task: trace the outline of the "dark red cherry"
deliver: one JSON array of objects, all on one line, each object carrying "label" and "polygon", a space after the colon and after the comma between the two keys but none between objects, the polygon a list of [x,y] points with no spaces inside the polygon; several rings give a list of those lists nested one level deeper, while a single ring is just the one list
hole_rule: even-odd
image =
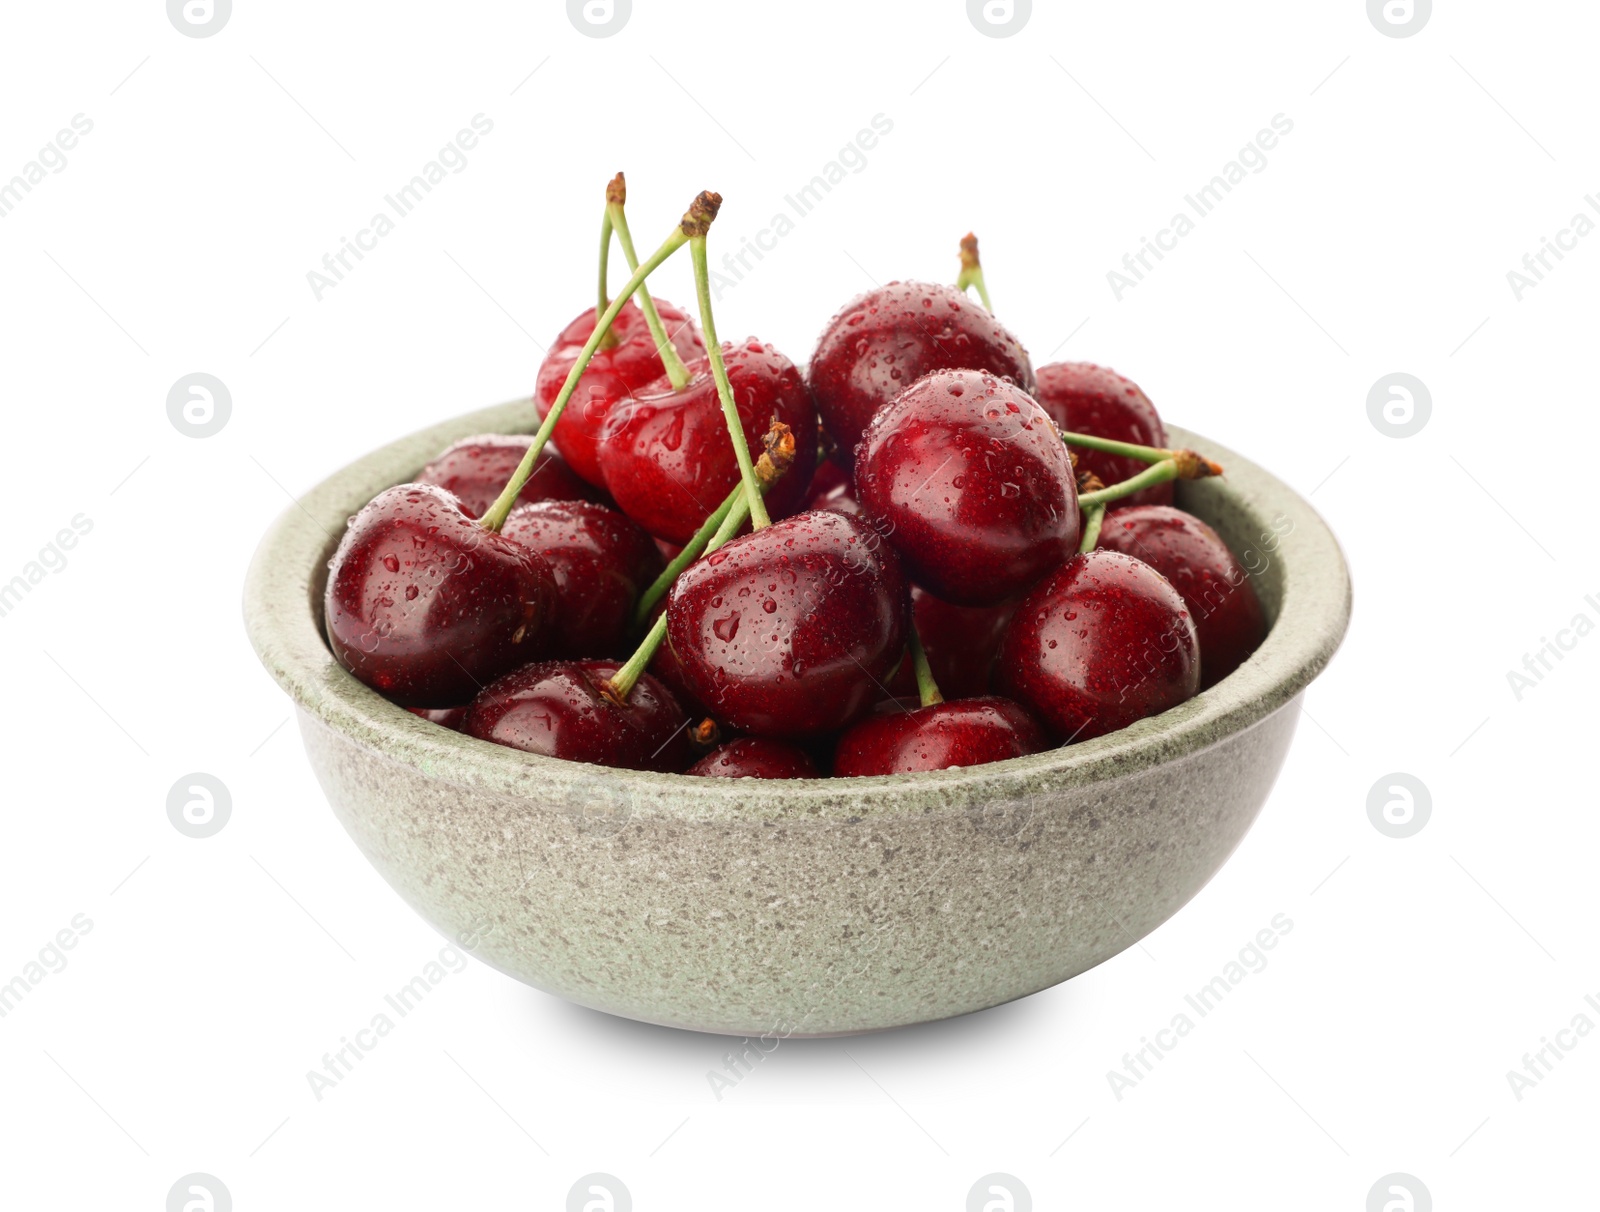
[{"label": "dark red cherry", "polygon": [[[1057,363],[1038,368],[1035,397],[1061,429],[1134,444],[1167,448],[1167,434],[1154,405],[1136,384],[1112,370],[1088,363]],[[1080,471],[1094,472],[1106,486],[1131,478],[1149,465],[1135,459],[1074,447]],[[1111,510],[1141,504],[1170,504],[1174,496],[1171,482],[1137,492],[1110,504]]]},{"label": "dark red cherry", "polygon": [[812,736],[843,727],[869,710],[906,647],[907,587],[899,563],[889,546],[856,517],[826,511],[799,514],[737,539],[685,569],[668,595],[668,641],[693,696],[738,731],[782,739]]},{"label": "dark red cherry", "polygon": [[434,708],[410,707],[406,710],[423,719],[455,731],[460,731],[467,711],[467,705],[440,709]]},{"label": "dark red cherry", "polygon": [[[469,516],[481,517],[502,492],[532,442],[531,435],[481,435],[460,440],[435,457],[417,477],[415,482],[436,485],[456,494]],[[531,475],[517,498],[520,503],[546,500],[595,500],[601,493],[577,477],[551,445],[546,445],[540,452]]]},{"label": "dark red cherry", "polygon": [[839,461],[849,465],[861,434],[878,409],[922,376],[934,370],[968,368],[1010,378],[1026,391],[1033,387],[1033,372],[1025,348],[984,307],[951,285],[895,281],[859,296],[845,305],[826,325],[809,365],[808,379],[823,421],[839,445]]},{"label": "dark red cherry", "polygon": [[621,665],[609,660],[538,662],[514,671],[485,688],[472,702],[462,731],[479,739],[546,756],[615,767],[666,772],[680,771],[691,760],[685,714],[669,690],[647,674],[640,676],[624,707],[603,695],[601,689]]},{"label": "dark red cherry", "polygon": [[821,777],[815,763],[802,749],[784,742],[752,737],[743,737],[720,745],[685,771],[687,775],[708,777],[784,779]]},{"label": "dark red cherry", "polygon": [[[986,694],[990,690],[992,670],[1007,626],[1016,610],[1014,601],[986,607],[955,606],[914,585],[911,589],[912,614],[937,686],[951,699],[968,699]],[[887,685],[894,695],[916,696],[917,690],[912,662],[908,658]]]},{"label": "dark red cherry", "polygon": [[[656,536],[680,545],[686,542],[740,480],[740,472],[709,362],[703,357],[690,364],[692,378],[683,390],[674,390],[665,375],[638,390],[626,405],[613,408],[605,425],[598,458],[606,486],[623,511]],[[738,344],[724,343],[723,356],[747,444],[757,457],[773,418],[787,424],[797,436],[816,433],[815,409],[798,368],[773,347],[752,339]],[[794,463],[766,495],[767,510],[775,518],[794,512],[803,500],[815,467],[815,443],[797,440]]]},{"label": "dark red cherry", "polygon": [[324,606],[328,638],[336,659],[357,678],[402,706],[463,704],[494,678],[543,652],[555,592],[549,568],[540,557],[502,535],[486,530],[465,512],[456,497],[435,485],[402,485],[381,492],[352,519],[330,563]]},{"label": "dark red cherry", "polygon": [[[556,425],[552,439],[574,472],[592,485],[603,486],[597,450],[606,416],[613,404],[664,375],[664,368],[642,311],[631,299],[620,311],[610,330],[619,343],[597,350]],[[539,369],[534,399],[541,419],[553,404],[581,350],[594,331],[598,311],[591,307],[571,322],[555,340]],[[654,303],[675,349],[688,362],[703,356],[703,338],[686,312],[657,296]]]},{"label": "dark red cherry", "polygon": [[888,700],[875,706],[873,714],[847,731],[839,740],[832,771],[837,778],[931,771],[984,764],[1040,752],[1049,744],[1043,729],[1021,706],[1009,699],[987,696],[918,707],[915,700]]},{"label": "dark red cherry", "polygon": [[551,650],[566,656],[589,657],[616,655],[625,647],[638,599],[664,567],[653,539],[641,528],[615,509],[584,501],[545,501],[513,509],[501,533],[538,553],[551,568],[556,592],[556,610],[550,638]]},{"label": "dark red cherry", "polygon": [[998,689],[1032,711],[1060,738],[1070,742],[1100,736],[1184,702],[1198,692],[1200,671],[1199,649],[1194,626],[1183,599],[1166,579],[1143,561],[1115,552],[1097,550],[1076,556],[1034,588],[1020,604],[1005,637],[996,671]]},{"label": "dark red cherry", "polygon": [[911,579],[951,603],[987,606],[1019,595],[1076,551],[1080,521],[1074,474],[1057,429],[1043,409],[1023,390],[988,373],[949,369],[924,376],[879,411],[865,431],[856,452],[856,490],[866,519],[895,546]]},{"label": "dark red cherry", "polygon": [[1259,646],[1267,631],[1264,612],[1246,570],[1214,530],[1195,516],[1168,506],[1137,506],[1107,514],[1097,546],[1138,558],[1166,577],[1184,600],[1195,623],[1201,658],[1201,689],[1209,688],[1235,670]]},{"label": "dark red cherry", "polygon": [[831,458],[818,463],[803,509],[808,510],[826,510],[859,515],[860,509],[849,474]]}]

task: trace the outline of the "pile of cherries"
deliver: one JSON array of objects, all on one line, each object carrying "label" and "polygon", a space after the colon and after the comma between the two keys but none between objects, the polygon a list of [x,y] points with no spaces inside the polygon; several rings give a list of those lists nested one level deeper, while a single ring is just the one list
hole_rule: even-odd
[{"label": "pile of cherries", "polygon": [[[598,301],[563,331],[537,373],[538,434],[469,437],[443,451],[411,482],[381,492],[352,519],[330,564],[324,611],[332,653],[353,676],[417,715],[483,740],[572,761],[701,776],[779,778],[881,775],[985,764],[1104,734],[1180,704],[1237,669],[1265,636],[1265,616],[1242,564],[1208,525],[1173,506],[1172,482],[1222,471],[1194,451],[1170,450],[1155,406],[1129,379],[1085,362],[1033,367],[1023,346],[992,314],[973,238],[965,240],[957,286],[895,282],[852,299],[827,325],[805,372],[765,341],[718,342],[706,274],[706,238],[721,198],[702,193],[662,246],[641,265],[631,244],[621,173],[606,191]],[[694,261],[700,328],[685,311],[650,296],[644,279],[685,243]],[[633,273],[617,297],[608,295],[607,258],[615,240]]]}]

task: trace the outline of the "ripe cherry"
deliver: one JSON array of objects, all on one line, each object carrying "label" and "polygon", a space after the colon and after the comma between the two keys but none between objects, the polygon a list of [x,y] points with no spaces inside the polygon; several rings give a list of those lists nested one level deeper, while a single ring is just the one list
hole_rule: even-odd
[{"label": "ripe cherry", "polygon": [[1212,527],[1188,513],[1168,506],[1135,506],[1106,515],[1097,546],[1133,556],[1162,573],[1182,597],[1196,626],[1201,660],[1201,689],[1209,688],[1235,670],[1259,646],[1267,631],[1263,610],[1246,570]]},{"label": "ripe cherry", "polygon": [[1033,387],[1033,372],[1025,348],[985,308],[952,285],[895,281],[852,299],[831,319],[821,335],[808,370],[810,385],[823,421],[839,445],[839,459],[849,464],[859,438],[877,410],[922,376],[934,370],[967,368],[1009,378],[1026,391]]},{"label": "ripe cherry", "polygon": [[[682,545],[740,479],[740,471],[709,362],[703,357],[691,365],[692,376],[687,386],[675,391],[665,375],[638,389],[626,405],[612,408],[603,430],[597,458],[606,486],[623,510],[657,537]],[[757,451],[774,417],[800,435],[816,433],[815,409],[798,368],[772,346],[752,339],[723,346],[723,355],[746,442]],[[797,442],[795,464],[766,497],[767,508],[774,518],[795,511],[803,499],[815,466],[815,443]]]},{"label": "ripe cherry", "polygon": [[970,370],[935,371],[918,380],[877,413],[864,433],[856,452],[856,485],[865,518],[896,547],[911,579],[948,601],[963,605],[989,605],[1019,595],[1076,551],[1080,521],[1074,474],[1064,445],[1050,417],[1025,391],[992,375]]},{"label": "ripe cherry", "polygon": [[881,685],[902,656],[906,641],[907,587],[895,553],[859,519],[830,511],[798,514],[732,541],[685,570],[668,594],[667,638],[694,698],[737,730],[780,739],[818,735],[843,726],[864,714],[882,693]]},{"label": "ripe cherry", "polygon": [[480,739],[545,756],[622,768],[672,772],[682,770],[691,757],[684,712],[670,692],[648,674],[639,677],[625,706],[617,704],[601,690],[621,665],[616,661],[585,660],[534,663],[512,672],[485,688],[472,702],[462,731]]},{"label": "ripe cherry", "polygon": [[[437,455],[415,479],[416,483],[437,485],[455,494],[468,514],[480,518],[505,487],[532,442],[531,436],[489,434],[462,439]],[[553,447],[547,445],[538,455],[532,474],[518,495],[518,502],[549,500],[595,500],[602,494],[577,477]]]},{"label": "ripe cherry", "polygon": [[616,510],[587,501],[544,501],[514,508],[501,533],[539,554],[552,571],[557,603],[550,640],[551,650],[566,656],[591,657],[618,655],[625,645],[639,595],[665,567],[653,540],[643,529]]},{"label": "ripe cherry", "polygon": [[[950,604],[914,584],[911,589],[912,619],[926,649],[932,673],[942,691],[953,699],[975,698],[989,692],[993,667],[1008,625],[1015,611],[1014,601],[986,607],[967,607]],[[895,695],[913,695],[917,690],[911,661],[904,661],[887,687]]]},{"label": "ripe cherry", "polygon": [[[618,341],[598,348],[585,370],[577,388],[555,426],[552,439],[571,469],[592,485],[603,486],[597,447],[610,408],[663,375],[663,364],[642,311],[630,300],[621,310],[609,331]],[[555,340],[539,369],[534,399],[541,419],[556,400],[567,376],[594,329],[598,310],[592,307],[573,320]],[[674,348],[684,359],[697,359],[703,354],[703,339],[686,313],[674,305],[656,297],[655,304]]]},{"label": "ripe cherry", "polygon": [[1043,729],[1025,709],[1009,699],[987,696],[918,706],[915,700],[890,699],[876,705],[873,714],[847,731],[839,740],[832,771],[838,778],[929,771],[984,764],[1040,752],[1049,744]]},{"label": "ripe cherry", "polygon": [[555,591],[548,565],[525,547],[485,528],[466,513],[455,496],[436,486],[411,484],[384,490],[352,519],[330,563],[324,605],[328,638],[336,659],[356,677],[403,707],[464,704],[486,683],[543,652]]},{"label": "ripe cherry", "polygon": [[[1059,429],[1163,449],[1167,444],[1166,432],[1154,405],[1136,384],[1114,371],[1088,363],[1056,363],[1038,368],[1035,395]],[[1146,463],[1127,457],[1075,447],[1079,471],[1093,472],[1106,486],[1124,481],[1146,469]],[[1142,504],[1170,504],[1174,498],[1171,483],[1143,489],[1114,504],[1113,509]]]},{"label": "ripe cherry", "polygon": [[837,462],[830,458],[819,463],[811,483],[803,509],[808,510],[824,510],[859,515],[860,508],[850,476]]},{"label": "ripe cherry", "polygon": [[804,750],[784,742],[744,736],[720,745],[683,772],[693,776],[739,778],[784,779],[821,777],[816,765]]},{"label": "ripe cherry", "polygon": [[1100,736],[1184,702],[1199,690],[1199,649],[1194,626],[1182,597],[1157,571],[1141,561],[1114,551],[1096,551],[1076,556],[1036,586],[1020,603],[1005,638],[997,666],[998,689],[1035,713],[1060,738],[1070,742]]}]

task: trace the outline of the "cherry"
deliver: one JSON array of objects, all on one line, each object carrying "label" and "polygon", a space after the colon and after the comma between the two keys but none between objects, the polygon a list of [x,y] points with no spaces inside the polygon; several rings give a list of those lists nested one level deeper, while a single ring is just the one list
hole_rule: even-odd
[{"label": "cherry", "polygon": [[[1016,610],[1014,601],[986,607],[967,607],[951,604],[914,584],[911,589],[912,620],[926,648],[927,658],[937,683],[951,698],[960,699],[982,696],[989,691],[992,671],[1007,626]],[[916,693],[912,662],[904,661],[887,687],[896,695]]]},{"label": "cherry", "polygon": [[[437,455],[415,479],[416,483],[437,485],[457,495],[469,516],[480,517],[501,492],[533,441],[531,436],[487,434],[462,439]],[[545,500],[594,500],[601,494],[576,476],[554,448],[547,446],[538,454],[532,474],[518,495],[519,503]]]},{"label": "cherry", "polygon": [[603,660],[537,662],[509,673],[481,691],[471,704],[462,731],[476,738],[545,756],[630,769],[676,772],[688,764],[691,756],[686,730],[687,718],[671,692],[648,675],[640,675],[625,706],[617,703],[603,691],[609,678],[620,668],[619,662]]},{"label": "cherry", "polygon": [[1122,552],[1145,562],[1168,579],[1186,603],[1196,628],[1201,660],[1201,689],[1209,688],[1235,670],[1259,646],[1267,631],[1263,609],[1244,567],[1212,528],[1192,515],[1168,506],[1137,506],[1112,512],[1105,520],[1098,541],[1099,548]]},{"label": "cherry", "polygon": [[[691,366],[692,376],[684,388],[676,391],[664,375],[637,390],[625,406],[613,408],[604,427],[597,458],[605,484],[622,509],[654,535],[680,545],[688,541],[702,520],[742,478],[711,366],[704,357]],[[816,432],[816,412],[801,374],[791,361],[770,345],[752,339],[721,347],[746,443],[758,448],[774,417],[800,436]],[[815,465],[815,443],[797,441],[795,465],[767,496],[767,506],[774,517],[794,512],[802,502]]]},{"label": "cherry", "polygon": [[[571,469],[592,485],[602,486],[604,482],[598,459],[598,447],[606,418],[613,405],[654,381],[663,374],[663,365],[642,310],[630,300],[621,310],[609,330],[618,343],[597,349],[588,364],[577,388],[555,426],[553,440]],[[599,311],[591,307],[568,324],[552,345],[539,369],[534,398],[541,418],[549,411],[597,323]],[[675,349],[685,360],[701,357],[704,343],[690,317],[681,309],[661,299],[654,300]]]},{"label": "cherry", "polygon": [[997,666],[997,687],[1039,716],[1059,737],[1069,742],[1097,737],[1182,703],[1199,691],[1200,663],[1195,627],[1182,597],[1153,567],[1120,552],[1093,551],[1077,555],[1040,583],[1020,603],[1005,638]]},{"label": "cherry", "polygon": [[403,707],[466,703],[485,683],[543,652],[556,590],[548,567],[539,556],[472,519],[454,495],[436,486],[411,484],[384,490],[352,519],[330,563],[324,605],[329,643],[337,660],[356,677]]},{"label": "cherry", "polygon": [[751,737],[743,737],[720,745],[683,772],[691,776],[772,779],[817,778],[821,776],[811,757],[800,748],[784,742]]},{"label": "cherry", "polygon": [[844,726],[868,711],[902,654],[906,642],[907,587],[895,553],[858,518],[831,512],[806,512],[733,540],[688,568],[680,576],[667,597],[667,638],[693,696],[737,730],[780,739],[817,735]]},{"label": "cherry", "polygon": [[1033,388],[1033,372],[1025,349],[984,307],[953,286],[911,282],[893,282],[852,299],[833,317],[823,331],[809,366],[809,383],[825,425],[838,443],[840,461],[850,464],[858,440],[877,410],[929,371],[967,368],[1009,378],[1026,391]]},{"label": "cherry", "polygon": [[837,462],[830,458],[820,462],[813,477],[803,509],[808,510],[827,510],[858,515],[860,508],[850,476]]},{"label": "cherry", "polygon": [[[1156,448],[1167,447],[1166,432],[1154,405],[1136,384],[1114,371],[1089,363],[1055,363],[1038,368],[1035,397],[1060,429]],[[1105,486],[1124,481],[1144,470],[1145,464],[1136,459],[1074,446],[1080,472],[1094,472]],[[1171,504],[1174,489],[1169,483],[1143,489],[1119,502],[1117,507],[1146,504]]]},{"label": "cherry", "polygon": [[946,370],[923,376],[879,411],[865,431],[856,452],[856,489],[865,517],[895,545],[912,580],[958,605],[990,605],[1020,594],[1075,552],[1079,537],[1079,512],[1073,469],[1058,430],[1044,410],[1025,391],[993,375],[971,370]]},{"label": "cherry", "polygon": [[586,501],[544,501],[514,508],[501,533],[541,555],[553,573],[557,606],[551,638],[551,650],[565,655],[587,657],[616,655],[626,642],[640,594],[662,570],[663,562],[653,540],[645,531],[616,510]]},{"label": "cherry", "polygon": [[447,708],[434,708],[412,707],[406,708],[409,712],[431,722],[456,731],[460,731],[467,711],[467,705]]},{"label": "cherry", "polygon": [[889,699],[878,704],[871,715],[841,736],[834,758],[833,772],[838,778],[929,771],[984,764],[1039,752],[1048,746],[1043,728],[1025,709],[1009,699],[989,696],[915,706],[916,700]]}]

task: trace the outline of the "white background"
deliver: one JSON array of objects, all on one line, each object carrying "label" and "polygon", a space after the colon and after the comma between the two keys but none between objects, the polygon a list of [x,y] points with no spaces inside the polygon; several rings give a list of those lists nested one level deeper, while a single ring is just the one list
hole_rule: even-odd
[{"label": "white background", "polygon": [[[79,112],[95,128],[0,224],[7,472],[0,582],[18,574],[79,513],[94,527],[0,624],[5,670],[6,843],[0,850],[0,982],[17,975],[77,913],[94,927],[0,1024],[5,1206],[160,1210],[180,1174],[215,1174],[240,1209],[561,1208],[580,1174],[615,1174],[640,1208],[961,1208],[979,1175],[1008,1172],[1045,1208],[1363,1209],[1375,1180],[1397,1170],[1422,1180],[1438,1209],[1593,1207],[1599,1032],[1518,1101],[1505,1075],[1600,995],[1595,919],[1595,694],[1600,636],[1587,636],[1518,701],[1506,674],[1600,596],[1592,485],[1597,444],[1593,355],[1600,238],[1587,238],[1518,302],[1505,276],[1600,191],[1593,127],[1594,5],[1443,2],[1415,37],[1380,35],[1360,1],[1040,5],[1014,37],[981,36],[958,0],[782,5],[640,1],[614,38],[582,36],[558,1],[442,5],[240,0],[214,37],[181,37],[157,1],[7,5],[0,42],[0,181],[17,172]],[[759,334],[802,361],[833,308],[877,279],[954,277],[958,236],[977,230],[996,306],[1036,360],[1098,359],[1137,378],[1169,418],[1246,452],[1310,497],[1344,542],[1356,581],[1356,616],[1344,649],[1306,698],[1307,718],[1261,820],[1212,885],[1142,944],[1062,987],[964,1020],[845,1041],[788,1041],[718,1102],[707,1083],[730,1041],[633,1024],[569,1006],[471,962],[319,1103],[305,1077],[443,945],[365,863],[322,801],[279,693],[247,649],[237,603],[253,544],[290,497],[376,445],[444,417],[527,392],[548,339],[589,301],[604,180],[625,168],[637,241],[652,248],[701,187],[725,194],[712,260],[755,232],[878,113],[894,130],[719,306],[723,335]],[[305,276],[479,112],[495,124],[469,159],[320,303]],[[1224,203],[1119,303],[1105,276],[1280,112],[1295,128]],[[1105,1078],[1279,912],[1295,925],[1257,972],[1120,1101]],[[198,770],[232,790],[233,818],[213,839],[183,837],[166,820],[167,789]],[[227,383],[234,411],[220,434],[196,441],[168,423],[168,387],[195,370]],[[1394,370],[1426,382],[1434,411],[1416,437],[1393,439],[1368,420],[1368,388]],[[1367,819],[1368,790],[1396,770],[1427,785],[1433,816],[1414,838],[1386,838]],[[661,272],[660,292],[687,302],[690,266],[681,256]]]}]

